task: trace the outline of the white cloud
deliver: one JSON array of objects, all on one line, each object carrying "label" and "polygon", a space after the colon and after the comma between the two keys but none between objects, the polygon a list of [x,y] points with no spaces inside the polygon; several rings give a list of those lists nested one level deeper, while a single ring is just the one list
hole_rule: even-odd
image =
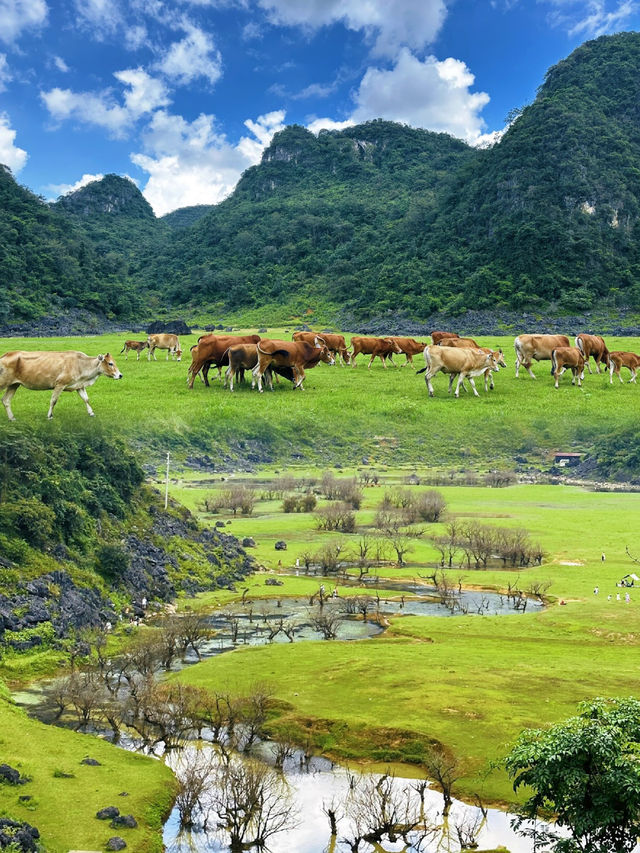
[{"label": "white cloud", "polygon": [[214,84],[221,75],[222,58],[209,34],[189,22],[185,21],[182,26],[185,33],[184,38],[172,44],[160,62],[157,67],[171,79],[182,85],[186,85],[199,77],[204,77]]},{"label": "white cloud", "polygon": [[446,6],[444,0],[348,0],[258,0],[259,6],[266,10],[272,22],[283,25],[306,27],[312,29],[340,22],[353,31],[363,31],[369,39],[375,39],[374,51],[381,55],[394,56],[402,45],[415,49],[420,49],[435,39],[446,17]]},{"label": "white cloud", "polygon": [[70,69],[64,59],[58,56],[53,56],[53,63],[58,70],[64,73],[68,73]]},{"label": "white cloud", "polygon": [[148,32],[146,27],[142,24],[131,24],[125,28],[124,34],[125,42],[127,49],[134,51],[144,46],[148,40]]},{"label": "white cloud", "polygon": [[486,126],[479,113],[489,101],[489,96],[483,92],[474,93],[469,90],[474,81],[474,76],[462,61],[452,58],[439,61],[431,55],[422,62],[406,49],[402,49],[392,70],[369,68],[363,77],[356,95],[356,108],[350,119],[357,123],[376,118],[382,118],[434,131],[446,132],[470,142],[477,140]]},{"label": "white cloud", "polygon": [[351,118],[344,121],[336,121],[329,118],[315,118],[307,124],[307,128],[313,133],[318,134],[322,129],[331,130],[342,130],[355,124],[355,123]]},{"label": "white cloud", "polygon": [[7,88],[7,84],[12,80],[12,76],[8,64],[7,59],[5,54],[0,54],[0,92],[5,90]]},{"label": "white cloud", "polygon": [[8,43],[12,42],[26,29],[41,27],[46,21],[48,14],[48,8],[45,0],[0,0],[0,40]]},{"label": "white cloud", "polygon": [[28,158],[27,152],[24,150],[15,146],[16,131],[11,128],[9,116],[5,113],[0,113],[0,163],[6,165],[15,173],[19,172],[24,166]]},{"label": "white cloud", "polygon": [[111,134],[116,137],[123,137],[132,124],[143,115],[168,104],[169,100],[166,89],[162,83],[139,68],[117,72],[113,75],[127,87],[124,93],[124,105],[116,102],[111,91],[99,93],[75,92],[57,87],[47,92],[41,92],[41,97],[53,119],[59,121],[71,119],[105,128]]},{"label": "white cloud", "polygon": [[[581,9],[576,8],[577,21],[570,26],[568,31],[570,36],[595,37],[623,29],[631,17],[638,9],[638,3],[633,0],[622,0],[609,9],[606,0],[592,0],[586,4],[580,3]],[[569,4],[575,7],[577,4]]]},{"label": "white cloud", "polygon": [[131,161],[150,175],[143,193],[158,216],[182,206],[220,202],[233,191],[242,172],[259,161],[263,150],[275,132],[283,128],[284,112],[278,111],[244,122],[254,137],[244,137],[236,144],[231,143],[216,130],[214,116],[202,114],[192,122],[162,110],[155,113],[143,138],[145,152],[131,154]]},{"label": "white cloud", "polygon": [[45,189],[53,197],[48,200],[50,200],[69,193],[74,192],[92,182],[101,180],[105,176],[101,174],[84,174],[79,180],[72,184],[51,184],[46,186]]},{"label": "white cloud", "polygon": [[101,39],[108,35],[113,35],[123,22],[123,17],[117,0],[75,0],[75,5],[79,21],[90,29],[96,38]]}]

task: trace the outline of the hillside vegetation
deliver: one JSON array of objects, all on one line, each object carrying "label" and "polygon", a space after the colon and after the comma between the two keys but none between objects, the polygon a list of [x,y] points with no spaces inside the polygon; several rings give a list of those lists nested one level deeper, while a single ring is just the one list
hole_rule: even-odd
[{"label": "hillside vegetation", "polygon": [[452,137],[378,120],[340,131],[321,131],[317,137],[302,127],[291,126],[275,136],[258,165],[245,172],[232,196],[217,206],[196,206],[156,219],[133,182],[110,174],[49,206],[16,184],[6,171],[0,177],[3,239],[0,321],[34,318],[80,306],[116,318],[139,319],[161,310],[236,312],[263,305],[266,320],[284,306],[295,315],[312,308],[328,318],[346,309],[355,324],[395,309],[421,319],[441,309],[455,314],[465,308],[583,310],[595,304],[612,308],[640,306],[640,169],[640,130],[637,96],[640,80],[640,33],[623,33],[587,42],[548,72],[534,102],[518,112],[500,142],[488,150],[477,150]]}]

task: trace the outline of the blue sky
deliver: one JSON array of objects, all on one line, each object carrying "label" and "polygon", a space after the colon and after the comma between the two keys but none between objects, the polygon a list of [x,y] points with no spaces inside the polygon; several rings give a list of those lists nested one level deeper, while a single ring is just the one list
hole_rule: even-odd
[{"label": "blue sky", "polygon": [[243,170],[257,162],[273,134],[287,124],[300,123],[316,131],[381,117],[433,130],[448,132],[473,144],[489,144],[504,127],[507,112],[532,101],[548,67],[591,37],[640,27],[640,0],[318,0],[0,0],[0,161],[9,165],[20,182],[49,199],[110,171],[132,177],[159,215],[188,204],[218,202],[231,192]]}]

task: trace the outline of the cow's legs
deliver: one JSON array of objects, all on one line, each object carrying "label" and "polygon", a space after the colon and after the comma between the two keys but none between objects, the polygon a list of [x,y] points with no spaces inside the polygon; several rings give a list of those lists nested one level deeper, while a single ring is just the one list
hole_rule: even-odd
[{"label": "cow's legs", "polygon": [[59,385],[54,387],[51,398],[49,410],[47,416],[48,419],[52,419],[53,415],[53,410],[57,402],[60,395],[64,389],[64,385]]},{"label": "cow's legs", "polygon": [[526,369],[531,377],[531,378],[535,380],[536,378],[532,371],[531,367],[531,363],[530,362],[527,366],[526,364],[523,365]]},{"label": "cow's legs", "polygon": [[637,384],[636,381],[636,370],[635,368],[631,368],[631,377],[629,381],[630,383],[632,382]]},{"label": "cow's legs", "polygon": [[434,392],[433,387],[431,383],[431,379],[435,376],[438,371],[437,369],[432,375],[430,372],[430,368],[428,368],[425,374],[425,380],[428,390],[430,398],[434,396]]},{"label": "cow's legs", "polygon": [[80,397],[85,403],[88,413],[90,417],[94,417],[95,414],[90,405],[89,401],[88,394],[85,388],[81,388],[76,390]]},{"label": "cow's legs", "polygon": [[[585,359],[586,365],[588,369],[589,374],[592,374],[592,371],[590,363],[590,357],[586,357]],[[596,364],[597,372],[600,373],[600,372],[597,361],[596,359]]]},{"label": "cow's legs", "polygon": [[[372,354],[368,366],[369,371],[370,369],[374,359],[375,359],[375,354]],[[383,357],[381,356],[382,363],[384,368],[386,369],[386,365]]]},{"label": "cow's legs", "polygon": [[471,375],[467,376],[468,380],[472,387],[474,395],[478,398],[480,396],[477,390],[475,384],[474,379]]},{"label": "cow's legs", "polygon": [[14,422],[15,418],[13,414],[11,407],[11,403],[12,399],[19,387],[19,383],[17,383],[9,386],[6,390],[2,398],[2,402],[4,406],[9,420]]}]

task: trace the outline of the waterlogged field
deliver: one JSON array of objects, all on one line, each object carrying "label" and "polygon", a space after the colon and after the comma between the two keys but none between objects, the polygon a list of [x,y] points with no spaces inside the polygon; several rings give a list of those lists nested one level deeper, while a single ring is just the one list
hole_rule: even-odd
[{"label": "waterlogged field", "polygon": [[[242,690],[257,682],[268,684],[286,709],[274,728],[314,737],[316,746],[344,758],[379,761],[420,760],[421,749],[432,737],[446,745],[461,761],[462,775],[456,790],[470,798],[475,792],[492,801],[510,802],[512,791],[501,770],[488,772],[522,728],[543,726],[573,714],[579,701],[598,695],[621,696],[636,694],[640,667],[640,587],[630,589],[630,602],[616,582],[635,568],[625,550],[640,552],[637,530],[640,494],[589,492],[574,486],[516,486],[500,489],[456,487],[439,488],[448,503],[444,522],[427,526],[403,568],[389,565],[374,572],[381,577],[409,580],[431,574],[439,556],[428,539],[443,533],[445,520],[477,520],[489,525],[526,528],[545,551],[544,565],[523,569],[473,570],[454,568],[445,572],[453,584],[505,591],[511,583],[525,589],[532,584],[549,582],[547,608],[531,605],[524,614],[431,618],[397,615],[384,635],[362,642],[312,642],[243,649],[208,661],[182,673],[184,681],[213,689]],[[278,501],[258,501],[252,517],[232,519],[225,531],[256,539],[255,557],[268,569],[295,572],[296,557],[339,537],[348,552],[351,536],[317,531],[312,514],[283,514]],[[264,586],[264,574],[248,579],[248,596],[308,594],[317,591],[320,581],[302,576],[287,578],[283,587]],[[174,496],[196,509],[218,483],[172,486]],[[356,513],[360,533],[367,527],[386,488],[365,487],[362,508]],[[403,481],[399,471],[383,474],[389,485]],[[273,550],[277,538],[287,541],[287,552]],[[202,514],[203,520],[228,519],[228,514]],[[212,604],[219,593],[203,597]],[[407,745],[406,732],[414,733]]]},{"label": "waterlogged field", "polygon": [[[238,458],[254,464],[307,459],[320,464],[358,462],[365,456],[372,464],[411,461],[433,464],[507,463],[516,455],[537,461],[551,450],[588,448],[598,437],[635,423],[639,389],[630,383],[610,385],[608,376],[586,375],[582,390],[572,386],[566,373],[555,391],[548,361],[533,367],[538,380],[514,376],[513,338],[481,337],[479,343],[504,348],[508,368],[495,375],[496,390],[478,398],[462,393],[459,401],[446,394],[447,379],[441,375],[434,379],[436,397],[428,399],[424,380],[409,367],[382,369],[379,360],[367,371],[367,359],[360,356],[357,369],[320,365],[308,372],[304,393],[293,392],[290,383],[283,380],[273,393],[258,394],[246,384],[230,394],[216,380],[209,389],[197,380],[193,390],[186,388],[189,348],[197,339],[197,335],[181,338],[184,356],[180,363],[158,356],[158,361],[149,363],[145,352],[138,363],[132,353],[127,361],[119,352],[126,337],[144,339],[144,335],[123,334],[73,338],[4,339],[2,349],[79,349],[91,355],[111,351],[125,377],[119,382],[101,378],[88,390],[98,426],[133,439],[148,450],[174,450],[178,455],[207,454],[222,465]],[[19,425],[44,423],[48,406],[48,393],[19,390],[12,405]],[[75,394],[62,394],[50,429],[62,432],[88,422],[84,405]],[[609,339],[609,348],[640,350],[638,339]],[[291,338],[288,330],[270,330],[267,336]],[[422,356],[416,356],[416,368],[423,367]]]}]

